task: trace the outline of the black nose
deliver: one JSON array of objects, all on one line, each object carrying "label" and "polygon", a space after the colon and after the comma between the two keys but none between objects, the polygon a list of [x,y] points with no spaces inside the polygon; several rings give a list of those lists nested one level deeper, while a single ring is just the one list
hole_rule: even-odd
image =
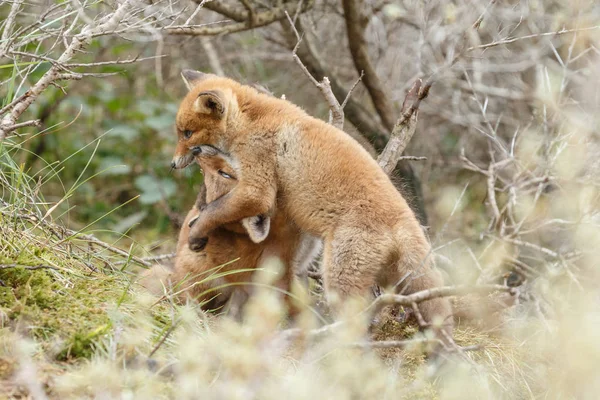
[{"label": "black nose", "polygon": [[208,240],[207,236],[203,238],[189,238],[189,247],[192,251],[196,252],[200,252],[206,247]]},{"label": "black nose", "polygon": [[172,161],[170,165],[171,167],[171,169],[175,169],[176,165],[175,161]]},{"label": "black nose", "polygon": [[202,153],[202,150],[200,146],[194,146],[196,147],[192,147],[191,149],[193,156],[196,156]]}]

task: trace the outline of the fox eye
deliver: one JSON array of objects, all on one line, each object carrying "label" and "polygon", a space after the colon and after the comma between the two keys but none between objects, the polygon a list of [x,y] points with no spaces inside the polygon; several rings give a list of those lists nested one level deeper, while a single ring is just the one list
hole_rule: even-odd
[{"label": "fox eye", "polygon": [[233,177],[225,172],[221,170],[218,170],[218,173],[223,177],[227,179],[233,179]]},{"label": "fox eye", "polygon": [[192,135],[194,133],[190,130],[186,130],[185,129],[184,134],[185,139],[189,139]]}]

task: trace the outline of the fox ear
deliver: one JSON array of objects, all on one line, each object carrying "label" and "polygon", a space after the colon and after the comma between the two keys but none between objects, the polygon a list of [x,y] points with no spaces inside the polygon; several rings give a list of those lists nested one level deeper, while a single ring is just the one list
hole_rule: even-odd
[{"label": "fox ear", "polygon": [[225,101],[225,96],[223,92],[216,90],[210,91],[201,92],[196,100],[194,104],[194,109],[197,113],[208,114],[212,115],[216,117],[220,118],[224,115],[226,110]]},{"label": "fox ear", "polygon": [[255,243],[259,243],[265,240],[269,234],[270,228],[270,217],[263,215],[246,218],[242,220],[242,224],[246,230],[251,240]]},{"label": "fox ear", "polygon": [[184,69],[181,73],[182,78],[188,90],[192,89],[195,83],[209,78],[212,75],[198,71],[188,69]]}]

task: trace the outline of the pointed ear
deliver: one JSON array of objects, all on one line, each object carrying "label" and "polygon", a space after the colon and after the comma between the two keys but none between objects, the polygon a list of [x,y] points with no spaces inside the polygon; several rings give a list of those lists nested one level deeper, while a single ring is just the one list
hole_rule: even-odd
[{"label": "pointed ear", "polygon": [[246,230],[251,240],[255,243],[259,243],[265,240],[269,234],[270,228],[270,217],[263,215],[246,218],[242,220],[242,224]]},{"label": "pointed ear", "polygon": [[209,74],[198,71],[188,69],[184,69],[181,73],[182,78],[189,91],[193,88],[194,84],[198,82],[208,78],[212,74]]},{"label": "pointed ear", "polygon": [[221,119],[224,115],[226,110],[226,103],[225,94],[217,89],[213,91],[205,91],[200,93],[194,104],[194,109],[197,113],[208,114],[212,115]]}]

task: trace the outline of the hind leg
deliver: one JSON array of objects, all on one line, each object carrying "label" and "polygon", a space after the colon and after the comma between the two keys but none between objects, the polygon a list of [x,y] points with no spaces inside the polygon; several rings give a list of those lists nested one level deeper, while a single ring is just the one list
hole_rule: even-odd
[{"label": "hind leg", "polygon": [[372,298],[371,288],[376,284],[377,277],[390,260],[387,240],[377,233],[364,231],[359,229],[343,228],[335,231],[330,237],[325,240],[323,258],[323,275],[325,290],[328,302],[336,310],[346,300],[352,297]]}]

